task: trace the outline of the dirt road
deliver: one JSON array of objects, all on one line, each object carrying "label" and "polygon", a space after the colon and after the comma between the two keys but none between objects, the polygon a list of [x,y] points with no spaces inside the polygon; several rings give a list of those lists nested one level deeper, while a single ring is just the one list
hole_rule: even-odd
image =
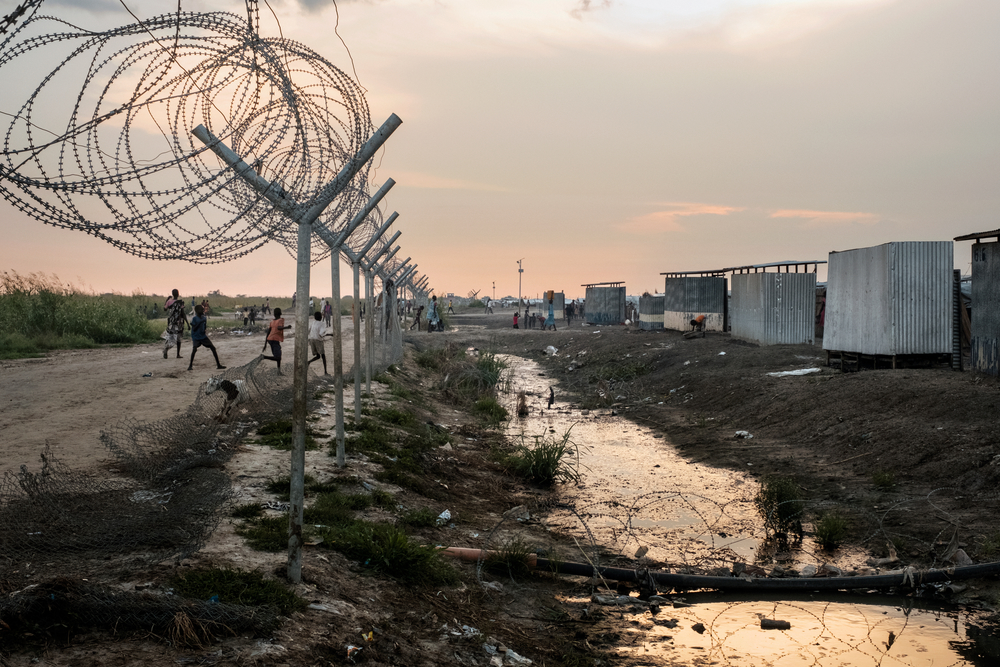
[{"label": "dirt road", "polygon": [[[73,469],[89,467],[102,461],[108,454],[99,442],[100,433],[126,416],[141,421],[155,421],[185,410],[196,398],[199,386],[215,372],[215,363],[210,351],[202,347],[197,353],[193,371],[187,372],[191,349],[190,339],[182,343],[182,358],[177,359],[173,349],[166,360],[162,356],[162,343],[90,350],[57,351],[44,358],[0,362],[0,475],[24,465],[37,468],[40,453],[48,443],[58,459]],[[261,353],[264,333],[244,334],[238,329],[221,328],[208,331],[223,364],[230,368],[246,363]],[[343,319],[345,365],[350,365],[353,346],[348,317]],[[294,342],[293,331],[287,331],[284,349],[284,367],[290,372]],[[328,362],[332,365],[332,348],[328,353]]]}]

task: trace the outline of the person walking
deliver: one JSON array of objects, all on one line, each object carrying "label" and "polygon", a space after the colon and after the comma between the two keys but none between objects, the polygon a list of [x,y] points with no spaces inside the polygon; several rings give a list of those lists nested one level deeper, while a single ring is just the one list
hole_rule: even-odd
[{"label": "person walking", "polygon": [[428,332],[432,332],[437,328],[439,320],[438,308],[436,296],[432,296],[432,301],[428,310],[427,321],[428,319]]},{"label": "person walking", "polygon": [[447,312],[451,314],[455,314],[455,312],[453,309],[453,303],[451,299],[449,299],[448,307],[448,311]]},{"label": "person walking", "polygon": [[515,329],[519,329],[519,314],[516,310],[513,316],[513,328]]},{"label": "person walking", "polygon": [[553,298],[551,295],[548,300],[548,315],[545,321],[543,326],[543,330],[547,330],[551,326],[553,331],[557,330],[556,329],[554,314],[554,303]]},{"label": "person walking", "polygon": [[280,308],[274,308],[274,318],[269,324],[268,333],[265,340],[264,348],[271,347],[271,355],[261,355],[262,358],[276,361],[278,373],[281,374],[281,359],[282,355],[281,344],[284,340],[284,330],[293,328],[290,325],[286,326],[282,317],[282,312]]},{"label": "person walking", "polygon": [[324,375],[329,375],[327,368],[327,363],[324,344],[324,336],[333,334],[326,333],[326,327],[321,312],[316,311],[313,320],[309,322],[309,345],[315,356],[309,360],[309,364],[317,360],[322,359],[324,371]]},{"label": "person walking", "polygon": [[198,348],[203,346],[211,350],[217,365],[217,369],[225,369],[226,367],[222,365],[219,359],[216,348],[207,335],[207,319],[205,316],[205,311],[203,305],[199,305],[195,306],[195,315],[190,324],[191,328],[192,350],[187,371],[193,370],[193,362]]},{"label": "person walking", "polygon": [[164,335],[165,342],[163,353],[163,359],[168,358],[168,351],[176,345],[176,358],[181,358],[181,343],[184,326],[188,323],[184,301],[179,299],[179,293],[177,289],[172,289],[172,296],[167,299],[164,307],[167,317],[167,326]]},{"label": "person walking", "polygon": [[421,329],[421,318],[424,307],[423,305],[420,305],[417,310],[416,314],[412,323],[409,328],[411,331],[415,326],[419,332]]},{"label": "person walking", "polygon": [[332,306],[331,302],[327,301],[324,304],[323,312],[324,316],[325,324],[329,328],[332,324]]}]

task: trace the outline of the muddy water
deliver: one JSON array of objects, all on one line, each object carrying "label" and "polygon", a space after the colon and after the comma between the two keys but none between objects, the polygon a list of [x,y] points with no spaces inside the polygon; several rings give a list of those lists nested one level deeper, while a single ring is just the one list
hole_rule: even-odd
[{"label": "muddy water", "polygon": [[[565,507],[549,511],[544,520],[551,529],[574,536],[582,547],[579,555],[561,554],[562,558],[608,562],[609,556],[642,554],[647,566],[677,571],[724,573],[739,563],[771,569],[776,563],[792,570],[828,562],[846,570],[864,565],[865,552],[839,549],[835,557],[818,549],[807,537],[801,547],[781,552],[767,551],[761,521],[751,502],[758,485],[749,475],[687,462],[658,433],[634,424],[608,408],[587,411],[574,404],[536,362],[512,356],[513,388],[527,393],[529,417],[512,420],[510,430],[513,437],[569,439],[578,446],[580,483],[559,486],[559,500]],[[977,658],[981,649],[968,637],[966,612],[907,608],[897,599],[842,595],[829,598],[750,600],[729,596],[700,594],[685,597],[690,606],[665,607],[655,616],[646,605],[617,607],[626,623],[611,644],[640,664],[803,665],[999,665],[997,658]],[[760,618],[783,619],[792,625],[790,630],[761,630]],[[554,390],[555,402],[549,407],[550,388]]]}]

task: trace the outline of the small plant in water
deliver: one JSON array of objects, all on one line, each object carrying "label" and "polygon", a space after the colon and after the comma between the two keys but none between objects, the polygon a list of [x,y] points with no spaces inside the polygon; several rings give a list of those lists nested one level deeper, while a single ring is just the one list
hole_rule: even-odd
[{"label": "small plant in water", "polygon": [[822,548],[829,550],[833,550],[843,542],[847,535],[848,529],[848,522],[846,518],[836,511],[832,511],[823,515],[816,523],[815,530],[816,539]]},{"label": "small plant in water", "polygon": [[767,477],[762,481],[758,492],[754,499],[755,507],[764,520],[766,529],[770,534],[786,533],[790,531],[801,532],[800,519],[804,505],[803,501],[799,498],[798,486],[793,479],[782,477]]},{"label": "small plant in water", "polygon": [[571,427],[560,437],[544,435],[530,437],[520,434],[520,443],[515,447],[513,452],[501,456],[501,462],[514,474],[530,482],[544,486],[550,486],[558,481],[569,482],[576,482],[581,479],[579,446],[570,439]]}]

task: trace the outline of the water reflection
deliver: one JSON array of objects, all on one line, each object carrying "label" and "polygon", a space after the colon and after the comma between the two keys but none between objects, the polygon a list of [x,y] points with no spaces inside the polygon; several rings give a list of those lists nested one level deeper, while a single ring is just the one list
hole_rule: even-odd
[{"label": "water reflection", "polygon": [[[646,566],[681,571],[725,573],[737,562],[771,564],[774,554],[759,556],[764,530],[752,502],[758,484],[748,475],[685,461],[661,436],[604,410],[589,412],[572,405],[536,363],[515,357],[514,386],[528,394],[529,416],[511,425],[515,433],[561,435],[572,427],[571,439],[582,447],[583,484],[560,487],[559,498],[569,509],[551,509],[545,521],[554,530],[588,540],[627,557],[646,547]],[[914,600],[865,596],[862,602],[847,596],[831,599],[743,599],[716,594],[684,596],[692,606],[673,608],[665,606],[655,615],[645,603],[619,607],[626,630],[616,634],[615,650],[643,664],[818,666],[835,665],[999,665],[996,652],[989,656],[995,636],[977,624],[966,626],[967,613],[908,607]],[[822,552],[807,539],[802,549],[777,556],[791,565],[832,561],[845,570],[862,565],[869,554],[859,549]],[[786,630],[761,630],[760,618],[786,620],[792,626]],[[556,404],[548,408],[549,387],[556,387]],[[586,606],[589,598],[569,601]]]}]

